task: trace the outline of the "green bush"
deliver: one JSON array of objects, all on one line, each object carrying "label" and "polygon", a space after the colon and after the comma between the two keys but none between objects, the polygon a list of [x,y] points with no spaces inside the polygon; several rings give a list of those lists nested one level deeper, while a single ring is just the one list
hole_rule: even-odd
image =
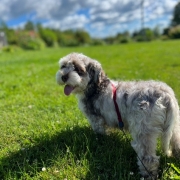
[{"label": "green bush", "polygon": [[6,46],[2,48],[2,51],[5,52],[11,52],[9,53],[14,52],[14,48],[11,46]]},{"label": "green bush", "polygon": [[67,47],[75,46],[79,46],[80,44],[80,42],[75,38],[74,34],[69,32],[64,32],[66,33],[61,33],[58,37],[58,44],[61,46],[69,46]]},{"label": "green bush", "polygon": [[105,42],[103,40],[99,39],[92,39],[91,41],[91,45],[95,45],[93,46],[100,45],[105,45]]},{"label": "green bush", "polygon": [[44,42],[40,39],[38,38],[34,39],[30,38],[24,38],[26,39],[21,40],[20,45],[21,48],[28,50],[40,50],[44,48],[45,46]]},{"label": "green bush", "polygon": [[90,44],[91,40],[91,39],[89,35],[86,31],[80,30],[79,30],[75,32],[75,36],[74,34],[76,40],[82,45],[86,44]]},{"label": "green bush", "polygon": [[165,35],[162,35],[161,37],[161,41],[162,40],[164,41],[169,40],[169,36]]},{"label": "green bush", "polygon": [[8,44],[13,45],[17,45],[18,43],[18,37],[16,33],[17,32],[11,29],[10,29],[6,31],[6,33]]},{"label": "green bush", "polygon": [[38,34],[34,31],[18,31],[17,30],[16,35],[18,39],[17,45],[23,49],[30,50],[39,50],[45,47],[45,45],[43,41],[39,38]]},{"label": "green bush", "polygon": [[180,39],[180,24],[179,26],[173,27],[170,29],[168,34],[170,38],[175,39]]},{"label": "green bush", "polygon": [[136,40],[134,41],[141,42],[145,41],[145,40],[144,36],[140,35],[137,35],[134,39]]},{"label": "green bush", "polygon": [[57,40],[57,38],[56,34],[53,30],[49,29],[40,29],[39,32],[40,36],[48,47],[52,47],[56,44]]},{"label": "green bush", "polygon": [[135,32],[133,35],[134,40],[138,42],[148,41],[152,41],[155,37],[154,38],[154,33],[151,29],[147,28],[143,28],[145,29],[141,29],[139,32]]},{"label": "green bush", "polygon": [[129,32],[126,31],[122,33],[118,33],[115,38],[115,43],[117,44],[122,43],[126,43],[130,42],[130,37],[131,39]]},{"label": "green bush", "polygon": [[0,49],[2,53],[3,52],[12,53],[22,51],[22,47],[21,49],[19,46],[13,45],[7,45],[9,46],[5,46]]},{"label": "green bush", "polygon": [[154,32],[150,29],[146,29],[145,32],[146,40],[149,41],[153,40],[154,38]]},{"label": "green bush", "polygon": [[120,41],[120,43],[129,43],[130,42],[130,38],[126,37],[123,37]]},{"label": "green bush", "polygon": [[115,38],[111,36],[110,37],[106,37],[104,40],[105,43],[108,44],[115,44],[116,40],[117,42],[116,38]]},{"label": "green bush", "polygon": [[81,44],[75,39],[71,39],[67,40],[64,44],[66,46],[70,46],[68,47],[75,46],[79,46]]}]

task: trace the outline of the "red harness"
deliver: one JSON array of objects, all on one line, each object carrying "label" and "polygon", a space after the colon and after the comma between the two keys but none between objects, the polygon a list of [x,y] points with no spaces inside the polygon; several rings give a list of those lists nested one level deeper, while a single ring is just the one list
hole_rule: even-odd
[{"label": "red harness", "polygon": [[117,118],[118,116],[119,127],[122,128],[124,127],[124,123],[123,123],[121,115],[119,109],[118,105],[116,101],[116,90],[117,90],[115,86],[113,85],[115,84],[112,84],[113,98],[114,105],[116,110]]}]

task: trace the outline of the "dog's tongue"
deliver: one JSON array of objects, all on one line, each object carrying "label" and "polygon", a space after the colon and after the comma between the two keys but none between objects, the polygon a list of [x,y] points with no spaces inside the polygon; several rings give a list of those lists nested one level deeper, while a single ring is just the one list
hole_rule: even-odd
[{"label": "dog's tongue", "polygon": [[64,89],[64,91],[65,95],[69,96],[73,90],[74,88],[72,86],[68,85],[66,85]]}]

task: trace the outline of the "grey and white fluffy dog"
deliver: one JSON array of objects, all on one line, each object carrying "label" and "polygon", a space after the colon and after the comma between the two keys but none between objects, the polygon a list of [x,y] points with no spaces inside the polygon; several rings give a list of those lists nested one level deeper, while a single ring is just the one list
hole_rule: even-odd
[{"label": "grey and white fluffy dog", "polygon": [[156,149],[157,139],[160,135],[162,142],[162,148],[165,154],[169,156],[174,155],[178,155],[180,152],[180,118],[178,102],[172,89],[166,83],[155,81],[133,81],[129,82],[123,81],[116,82],[109,79],[105,74],[99,62],[79,53],[72,53],[60,59],[59,63],[60,67],[56,75],[56,80],[59,85],[65,85],[64,92],[67,96],[72,93],[76,94],[80,110],[85,114],[94,131],[98,133],[104,134],[106,127],[118,127],[117,111],[116,112],[113,100],[113,88],[112,83],[116,88],[116,100],[124,125],[124,129],[129,131],[133,139],[131,144],[141,161],[138,158],[138,165],[140,170],[140,174],[150,180],[149,172],[155,180],[158,174],[159,158],[156,154]]}]

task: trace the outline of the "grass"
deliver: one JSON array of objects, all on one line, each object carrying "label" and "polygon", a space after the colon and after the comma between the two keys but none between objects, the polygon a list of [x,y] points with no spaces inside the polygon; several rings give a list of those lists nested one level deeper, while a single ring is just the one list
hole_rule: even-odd
[{"label": "grass", "polygon": [[[6,180],[17,179],[31,179],[35,180],[44,179],[96,180],[106,180],[115,179],[128,180],[139,179],[136,155],[131,147],[129,142],[120,131],[113,131],[111,135],[105,136],[95,135],[88,124],[86,119],[78,109],[76,100],[74,96],[66,97],[63,93],[63,87],[56,86],[55,77],[56,72],[58,69],[58,59],[63,56],[71,52],[81,52],[95,59],[99,60],[108,76],[114,79],[130,80],[137,79],[154,79],[164,81],[171,86],[174,90],[178,99],[180,100],[180,53],[179,49],[180,45],[180,41],[168,41],[166,42],[157,42],[133,44],[108,46],[65,48],[46,49],[41,51],[19,51],[12,53],[1,53],[0,56],[0,158],[0,179]],[[161,157],[160,174],[160,179],[171,179],[179,178],[179,172],[180,163],[178,159],[166,157],[158,147],[157,152]]]}]

